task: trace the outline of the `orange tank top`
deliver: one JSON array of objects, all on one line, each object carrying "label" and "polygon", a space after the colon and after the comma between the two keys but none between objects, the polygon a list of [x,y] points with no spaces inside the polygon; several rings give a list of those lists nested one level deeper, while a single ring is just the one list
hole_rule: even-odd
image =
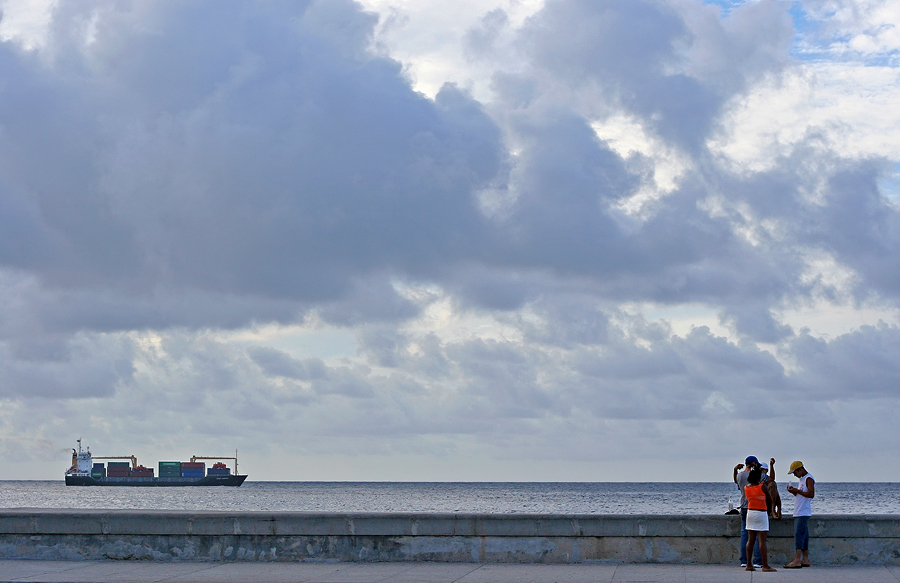
[{"label": "orange tank top", "polygon": [[764,485],[762,483],[757,485],[749,485],[745,486],[745,494],[748,501],[748,509],[766,511],[767,509],[765,494],[763,490]]}]

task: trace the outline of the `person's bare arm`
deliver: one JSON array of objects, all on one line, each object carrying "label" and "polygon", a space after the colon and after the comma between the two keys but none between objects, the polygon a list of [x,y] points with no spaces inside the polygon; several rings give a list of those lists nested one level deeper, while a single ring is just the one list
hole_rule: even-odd
[{"label": "person's bare arm", "polygon": [[770,458],[769,463],[769,480],[773,482],[777,481],[776,480],[775,477],[775,460],[774,458]]},{"label": "person's bare arm", "polygon": [[734,483],[738,484],[737,477],[739,472],[744,466],[744,464],[737,464],[734,468],[733,475],[733,479]]},{"label": "person's bare arm", "polygon": [[807,483],[807,491],[802,491],[798,488],[790,486],[787,489],[789,493],[796,495],[801,495],[810,498],[814,498],[815,492],[815,483],[811,476],[807,475],[800,479],[806,479]]}]

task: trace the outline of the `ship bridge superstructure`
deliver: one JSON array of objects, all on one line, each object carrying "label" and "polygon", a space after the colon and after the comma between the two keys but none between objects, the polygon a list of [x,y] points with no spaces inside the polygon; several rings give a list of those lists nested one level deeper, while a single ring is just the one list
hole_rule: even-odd
[{"label": "ship bridge superstructure", "polygon": [[85,476],[90,477],[93,461],[91,452],[89,447],[82,449],[82,438],[77,439],[78,446],[77,450],[73,448],[72,461],[72,465],[66,472],[66,476]]}]

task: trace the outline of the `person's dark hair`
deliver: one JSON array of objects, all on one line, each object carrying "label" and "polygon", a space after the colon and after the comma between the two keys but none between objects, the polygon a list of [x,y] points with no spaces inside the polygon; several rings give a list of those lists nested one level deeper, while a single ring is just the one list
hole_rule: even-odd
[{"label": "person's dark hair", "polygon": [[761,475],[762,473],[760,468],[757,467],[750,470],[748,477],[748,483],[755,485],[759,483],[761,479]]}]

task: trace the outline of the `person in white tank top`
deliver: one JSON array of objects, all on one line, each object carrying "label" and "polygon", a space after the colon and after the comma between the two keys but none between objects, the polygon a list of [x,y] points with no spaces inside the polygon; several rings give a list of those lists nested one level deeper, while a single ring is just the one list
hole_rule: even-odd
[{"label": "person in white tank top", "polygon": [[809,534],[808,523],[811,513],[811,501],[815,495],[815,479],[804,467],[802,461],[795,461],[791,464],[789,473],[795,476],[799,481],[798,487],[788,486],[787,491],[795,496],[794,514],[795,538],[795,559],[784,566],[784,568],[801,568],[810,566],[808,551]]}]

